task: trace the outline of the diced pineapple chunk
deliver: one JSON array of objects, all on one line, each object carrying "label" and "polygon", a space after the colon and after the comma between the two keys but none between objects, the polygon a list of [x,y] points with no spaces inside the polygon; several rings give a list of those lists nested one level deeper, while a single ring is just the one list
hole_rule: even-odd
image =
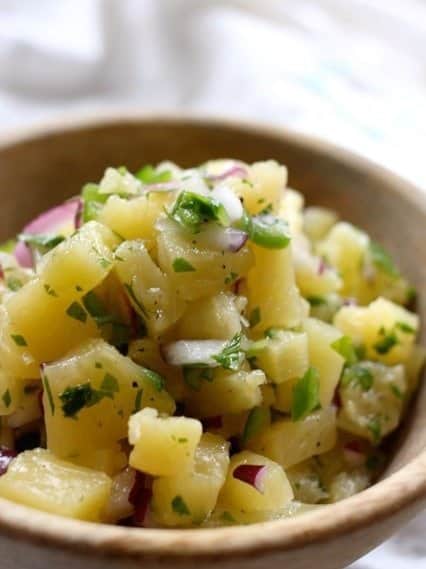
[{"label": "diced pineapple chunk", "polygon": [[318,244],[317,250],[320,255],[324,256],[327,261],[338,270],[343,280],[342,295],[352,297],[357,296],[361,275],[362,263],[367,252],[370,241],[368,235],[347,222],[339,222],[333,227],[324,240]]},{"label": "diced pineapple chunk", "polygon": [[301,246],[294,247],[294,253],[296,277],[297,284],[303,296],[307,298],[313,297],[317,298],[322,297],[328,294],[339,291],[342,287],[342,281],[335,269],[326,265],[322,259],[311,254],[310,251]]},{"label": "diced pineapple chunk", "polygon": [[308,337],[309,355],[310,365],[316,369],[319,373],[320,389],[319,397],[321,405],[325,408],[332,402],[335,390],[340,378],[345,361],[343,357],[332,348],[330,345],[342,336],[341,332],[334,326],[313,318],[308,318],[303,322],[303,327]]},{"label": "diced pineapple chunk", "polygon": [[188,339],[230,339],[241,331],[241,325],[240,314],[236,304],[236,299],[235,295],[223,292],[213,296],[199,300],[189,304],[184,314],[178,323],[175,333],[177,338]]},{"label": "diced pineapple chunk", "polygon": [[100,521],[101,513],[108,500],[111,488],[111,480],[106,474],[78,466],[58,459],[48,451],[43,449],[37,449],[20,454],[10,465],[7,472],[0,479],[0,496],[18,503],[47,512],[61,515],[67,517],[90,521]]},{"label": "diced pineapple chunk", "polygon": [[211,513],[215,507],[220,490],[225,480],[229,462],[229,445],[223,438],[206,432],[202,437],[195,453],[193,468],[189,471],[179,473],[175,476],[157,478],[153,484],[153,508],[156,519],[161,523],[167,526],[182,527],[201,524]]},{"label": "diced pineapple chunk", "polygon": [[150,250],[155,243],[156,235],[155,222],[165,207],[169,204],[172,193],[160,193],[150,192],[145,195],[129,200],[123,199],[115,195],[110,197],[101,211],[97,219],[122,237],[127,240],[143,239]]},{"label": "diced pineapple chunk", "polygon": [[329,492],[329,500],[331,503],[340,501],[360,492],[369,486],[371,482],[369,475],[365,468],[361,468],[348,472],[342,472],[336,475],[336,476],[330,485]]},{"label": "diced pineapple chunk", "polygon": [[365,346],[367,359],[379,361],[388,365],[393,365],[406,362],[411,356],[415,340],[419,327],[419,320],[418,316],[384,298],[379,298],[366,307],[346,306],[341,308],[334,318],[334,325],[357,344]]},{"label": "diced pineapple chunk", "polygon": [[68,297],[51,295],[46,289],[45,285],[39,278],[29,282],[13,295],[8,298],[2,310],[0,329],[0,353],[3,366],[8,372],[17,377],[26,378],[35,378],[39,376],[39,365],[46,361],[51,361],[61,357],[68,351],[86,339],[99,336],[100,332],[95,322],[88,314],[78,299],[73,301]]},{"label": "diced pineapple chunk", "polygon": [[184,304],[179,301],[169,280],[154,262],[142,241],[127,241],[118,247],[115,253],[116,265],[116,270],[120,280],[126,290],[128,297],[134,308],[144,321],[151,337],[156,337],[172,326],[182,314],[184,309]]},{"label": "diced pineapple chunk", "polygon": [[226,480],[219,497],[219,503],[221,507],[245,511],[247,512],[279,510],[288,504],[293,498],[293,492],[291,486],[283,469],[280,465],[265,457],[249,451],[244,451],[232,456]]},{"label": "diced pineapple chunk", "polygon": [[190,414],[200,417],[211,417],[224,414],[233,413],[239,413],[261,404],[262,398],[260,386],[266,382],[265,374],[260,370],[247,371],[243,370],[232,372],[218,368],[214,373],[212,381],[202,381],[198,390],[193,389],[189,389],[185,399],[186,407]]},{"label": "diced pineapple chunk", "polygon": [[291,236],[301,236],[303,228],[303,219],[302,215],[304,203],[304,196],[299,192],[290,188],[287,188],[284,193],[279,208],[279,216],[283,218],[288,223]]},{"label": "diced pineapple chunk", "polygon": [[136,469],[155,476],[173,476],[190,469],[193,465],[195,450],[200,440],[202,433],[202,424],[197,420],[185,417],[169,417],[159,416],[157,410],[149,408],[145,408],[130,417],[129,424],[129,441],[134,447],[130,455],[129,464]]},{"label": "diced pineapple chunk", "polygon": [[287,183],[287,171],[285,167],[280,165],[274,161],[270,160],[268,161],[253,163],[248,169],[248,175],[247,180],[240,181],[236,186],[237,194],[242,198],[245,209],[251,214],[256,214],[267,208],[276,213],[277,211]]},{"label": "diced pineapple chunk", "polygon": [[306,333],[299,333],[287,331],[277,331],[256,357],[256,363],[266,374],[269,379],[276,384],[280,384],[291,379],[302,377],[309,367],[308,338]]},{"label": "diced pineapple chunk", "polygon": [[290,468],[286,472],[294,492],[295,499],[303,503],[316,504],[327,499],[329,497],[321,479],[314,459],[309,459]]},{"label": "diced pineapple chunk", "polygon": [[259,322],[254,328],[254,332],[258,334],[270,327],[287,328],[293,328],[299,326],[301,322],[302,312],[301,298],[295,282],[291,245],[283,249],[267,249],[255,246],[252,247],[255,257],[255,265],[249,272],[247,282],[249,305],[249,315],[256,311],[259,315]]},{"label": "diced pineapple chunk", "polygon": [[288,419],[279,420],[275,422],[258,437],[251,440],[248,445],[253,451],[268,457],[278,463],[285,469],[301,462],[312,456],[324,453],[333,448],[336,442],[336,415],[334,407],[329,407],[307,416],[304,420],[295,422]]},{"label": "diced pineapple chunk", "polygon": [[[43,373],[44,394],[43,399],[48,447],[58,456],[86,466],[91,455],[98,451],[115,451],[118,442],[127,436],[129,416],[144,407],[153,407],[163,412],[173,414],[175,407],[174,401],[164,388],[162,378],[153,372],[140,367],[102,340],[95,340],[84,344],[78,349],[70,353],[63,359],[44,366]],[[103,455],[101,462],[105,464]]]},{"label": "diced pineapple chunk", "polygon": [[337,214],[333,211],[326,208],[314,206],[310,206],[305,209],[304,214],[304,232],[312,242],[316,242],[325,238],[328,233],[338,220]]},{"label": "diced pineapple chunk", "polygon": [[379,363],[367,362],[362,362],[350,367],[345,371],[339,391],[342,406],[338,415],[338,424],[340,428],[365,438],[376,444],[385,436],[396,428],[400,421],[407,389],[404,366],[400,365],[392,367],[387,367]]},{"label": "diced pineapple chunk", "polygon": [[414,345],[410,358],[405,363],[406,376],[408,396],[414,392],[417,388],[419,383],[422,378],[422,370],[424,367],[426,359],[426,349],[422,346]]},{"label": "diced pineapple chunk", "polygon": [[112,268],[113,262],[111,247],[117,244],[118,240],[109,229],[94,221],[93,221],[86,224],[75,234],[61,243],[50,252],[43,257],[38,270],[40,278],[46,286],[46,293],[60,297],[65,296],[72,299],[80,297],[82,292],[87,292],[91,290],[101,282]]},{"label": "diced pineapple chunk", "polygon": [[[198,241],[202,238],[202,234],[192,234],[183,230],[173,221],[168,222],[164,221],[158,240],[158,259],[161,269],[165,272],[181,298],[187,300],[192,300],[213,295],[224,289],[228,283],[246,275],[253,261],[253,257],[248,247],[244,246],[237,252],[230,252],[208,248],[206,244]],[[183,261],[187,270],[181,271],[176,263],[181,263]]]}]

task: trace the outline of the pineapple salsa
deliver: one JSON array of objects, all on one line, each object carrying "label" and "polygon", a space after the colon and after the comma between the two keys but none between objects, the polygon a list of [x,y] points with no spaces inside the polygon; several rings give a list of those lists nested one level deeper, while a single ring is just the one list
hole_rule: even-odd
[{"label": "pineapple salsa", "polygon": [[381,443],[400,423],[419,378],[425,352],[415,342],[419,326],[418,317],[407,309],[415,293],[383,248],[360,229],[339,219],[333,211],[318,207],[304,207],[303,195],[287,186],[287,169],[273,161],[249,164],[228,160],[214,160],[194,169],[182,169],[169,161],[131,173],[124,167],[107,169],[100,183],[84,185],[81,195],[38,216],[13,240],[4,245],[0,254],[0,497],[70,518],[145,527],[200,527],[250,523],[284,517],[336,502],[364,489],[375,480],[386,458]]}]

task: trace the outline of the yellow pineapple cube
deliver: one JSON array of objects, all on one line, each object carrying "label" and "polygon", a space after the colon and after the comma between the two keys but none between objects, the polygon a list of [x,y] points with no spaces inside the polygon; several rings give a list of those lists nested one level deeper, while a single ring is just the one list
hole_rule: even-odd
[{"label": "yellow pineapple cube", "polygon": [[294,422],[289,419],[283,419],[275,422],[258,436],[249,441],[248,445],[253,451],[265,456],[278,463],[285,469],[301,462],[313,456],[327,452],[336,445],[336,410],[332,407],[328,407],[307,416],[304,420]]},{"label": "yellow pineapple cube", "polygon": [[224,483],[229,463],[229,444],[223,438],[206,432],[202,437],[196,450],[192,469],[179,473],[175,476],[156,478],[153,484],[153,509],[155,517],[161,524],[173,527],[186,527],[200,524],[206,520],[216,506],[218,495]]},{"label": "yellow pineapple cube", "polygon": [[267,346],[256,355],[256,363],[266,374],[269,379],[276,384],[280,384],[294,378],[298,378],[302,377],[309,367],[308,340],[306,332],[300,333],[282,330],[275,333],[266,345]]},{"label": "yellow pineapple cube", "polygon": [[134,447],[130,455],[129,462],[132,467],[155,476],[174,476],[192,467],[194,459],[194,454],[202,434],[202,424],[197,420],[184,417],[171,417],[159,416],[157,410],[147,407],[130,417],[129,424],[129,441]]},{"label": "yellow pineapple cube", "polygon": [[15,502],[47,512],[67,517],[96,522],[100,521],[101,513],[107,502],[111,491],[111,480],[106,474],[74,465],[57,458],[47,450],[41,449],[35,449],[21,454],[10,464],[7,473],[0,478],[0,496]]},{"label": "yellow pineapple cube", "polygon": [[247,181],[242,180],[235,184],[235,189],[239,197],[242,198],[245,209],[251,214],[255,214],[259,213],[266,208],[270,209],[274,212],[278,212],[277,211],[287,183],[287,169],[283,166],[272,160],[257,162],[248,167],[248,172]]},{"label": "yellow pineapple cube", "polygon": [[[130,415],[147,406],[155,408],[162,412],[173,414],[175,407],[174,401],[165,389],[162,378],[150,370],[142,368],[123,355],[102,340],[96,340],[86,343],[60,360],[44,366],[43,371],[44,392],[43,397],[48,448],[58,456],[79,464],[93,464],[90,456],[99,451],[115,451],[120,440],[126,438],[128,433],[128,422]],[[105,464],[111,465],[109,458]],[[105,463],[104,457],[101,462]]]},{"label": "yellow pineapple cube", "polygon": [[226,480],[219,497],[219,503],[221,507],[248,512],[279,510],[288,504],[293,498],[293,492],[291,486],[283,469],[280,465],[265,457],[249,451],[244,451],[232,456]]}]

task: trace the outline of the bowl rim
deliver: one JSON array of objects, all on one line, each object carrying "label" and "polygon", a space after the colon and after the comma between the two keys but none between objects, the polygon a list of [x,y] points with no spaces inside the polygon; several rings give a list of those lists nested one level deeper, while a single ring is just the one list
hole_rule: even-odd
[{"label": "bowl rim", "polygon": [[[323,507],[293,518],[271,521],[253,525],[198,529],[139,529],[78,521],[28,508],[4,499],[0,499],[0,535],[33,543],[90,555],[138,559],[153,557],[159,560],[175,561],[191,559],[247,558],[269,552],[291,550],[314,543],[328,540],[332,536],[344,535],[372,525],[410,507],[420,509],[426,497],[426,448],[397,471],[364,491],[338,503],[327,506],[327,516]],[[137,109],[122,109],[114,107],[93,112],[69,112],[52,120],[36,123],[30,127],[11,129],[0,134],[0,151],[26,141],[41,139],[47,136],[87,128],[121,125],[125,123],[156,124],[234,129],[251,135],[262,134],[286,141],[293,145],[314,150],[318,154],[328,155],[388,185],[396,192],[426,213],[424,192],[408,181],[360,155],[316,137],[285,128],[245,119],[236,120],[214,114],[149,112]]]}]

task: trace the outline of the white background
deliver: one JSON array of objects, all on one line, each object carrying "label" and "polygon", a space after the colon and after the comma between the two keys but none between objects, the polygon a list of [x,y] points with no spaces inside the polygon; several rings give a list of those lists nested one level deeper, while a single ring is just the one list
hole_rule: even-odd
[{"label": "white background", "polygon": [[[188,110],[255,119],[318,135],[363,154],[426,188],[426,0],[37,0],[0,0],[0,132],[60,114],[67,110],[88,109],[114,105],[162,110]],[[393,539],[355,564],[357,569],[426,569],[426,519],[424,515]]]}]

